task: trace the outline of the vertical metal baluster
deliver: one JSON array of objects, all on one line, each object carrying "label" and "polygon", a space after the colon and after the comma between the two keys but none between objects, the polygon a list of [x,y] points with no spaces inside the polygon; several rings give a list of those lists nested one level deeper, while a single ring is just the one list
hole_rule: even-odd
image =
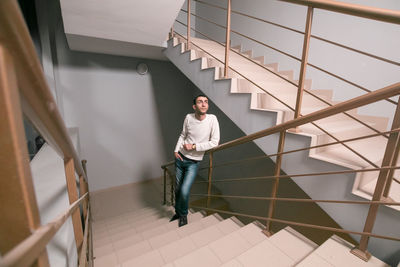
[{"label": "vertical metal baluster", "polygon": [[230,39],[231,23],[231,0],[228,0],[227,9],[227,15],[226,30],[226,34],[225,53],[225,57],[224,74],[224,78],[228,78],[229,62],[230,43]]},{"label": "vertical metal baluster", "polygon": [[[279,184],[279,179],[282,162],[282,157],[284,157],[280,154],[281,155],[277,155],[277,157],[275,165],[275,180],[272,189],[271,196],[272,198],[276,198],[278,190]],[[285,137],[286,132],[281,130],[280,134],[278,148],[278,153],[282,153],[284,149]],[[275,200],[271,200],[269,205],[268,214],[268,218],[272,218],[274,214],[276,201]],[[271,221],[267,221],[266,225],[266,229],[263,231],[267,236],[271,236],[273,233],[271,229]]]},{"label": "vertical metal baluster", "polygon": [[297,96],[296,101],[295,113],[294,117],[295,119],[299,117],[301,112],[301,108],[302,100],[304,85],[306,77],[306,66],[307,68],[309,49],[311,32],[313,15],[313,7],[308,7],[308,8],[305,33],[304,38],[302,57],[301,68],[300,70],[299,81]]},{"label": "vertical metal baluster", "polygon": [[[398,141],[399,132],[394,132],[389,135],[389,137],[382,162],[382,167],[389,167],[397,163],[393,163],[393,159],[396,158],[396,154],[399,151],[396,151],[396,144]],[[372,201],[382,201],[386,183],[388,183],[388,175],[391,171],[387,169],[382,169],[384,170],[380,170],[375,189],[373,196]],[[370,260],[371,255],[367,250],[369,240],[369,236],[363,235],[360,241],[359,246],[353,249],[351,253],[366,261]],[[378,211],[380,204],[371,204],[369,210],[365,223],[363,232],[371,233],[377,216]],[[400,101],[397,106],[392,125],[392,129],[400,128]]]}]

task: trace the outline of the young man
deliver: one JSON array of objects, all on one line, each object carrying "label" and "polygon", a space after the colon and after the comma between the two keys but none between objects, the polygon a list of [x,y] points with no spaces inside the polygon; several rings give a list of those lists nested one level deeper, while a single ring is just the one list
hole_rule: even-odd
[{"label": "young man", "polygon": [[175,214],[171,219],[171,221],[179,219],[179,227],[187,224],[187,220],[189,196],[190,190],[198,171],[199,163],[203,158],[205,151],[217,146],[219,142],[220,136],[219,124],[215,115],[210,114],[206,114],[209,108],[207,96],[200,95],[194,98],[193,105],[194,113],[187,114],[185,118],[182,131],[180,135],[174,152],[175,156],[176,179],[175,196]]}]

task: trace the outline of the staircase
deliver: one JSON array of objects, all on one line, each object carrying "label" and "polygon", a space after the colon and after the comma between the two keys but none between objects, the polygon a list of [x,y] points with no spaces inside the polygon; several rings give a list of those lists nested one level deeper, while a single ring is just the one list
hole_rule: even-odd
[{"label": "staircase", "polygon": [[389,266],[373,256],[369,262],[365,262],[349,253],[353,245],[334,235],[319,247],[314,243],[291,228],[287,227],[269,237],[262,233],[263,225],[256,221],[245,226],[235,217],[224,219],[217,214],[207,215],[202,212],[191,212],[188,216],[188,224],[179,228],[177,221],[169,222],[169,218],[173,215],[171,208],[163,206],[158,209],[153,207],[146,207],[125,213],[118,216],[92,221],[94,255],[94,267],[119,267],[144,266],[148,267],[165,266],[173,267],[218,266],[275,266],[322,266]]},{"label": "staircase", "polygon": [[[187,50],[184,35],[168,40],[168,48],[164,50],[164,54],[201,90],[247,135],[292,119],[297,89],[294,85],[274,75],[279,72],[277,63],[265,64],[263,57],[253,58],[251,51],[241,51],[239,46],[234,47],[237,53],[230,52],[230,71],[227,79],[222,77],[225,48],[216,42],[197,38],[191,38],[192,46]],[[287,174],[344,171],[351,169],[366,169],[380,167],[387,139],[381,135],[366,139],[347,143],[349,148],[339,145],[313,149],[307,153],[297,153],[284,157],[282,168]],[[310,124],[302,126],[298,132],[288,132],[286,136],[285,150],[289,150],[322,144],[375,133],[372,128],[382,132],[387,131],[389,119],[377,116],[359,115],[356,109],[347,113],[352,117],[342,114],[317,121],[317,126]],[[313,177],[305,177],[293,180],[313,199],[329,199],[360,200],[359,197],[371,200],[378,172],[361,172],[356,174],[330,175],[320,179]],[[322,203],[320,205],[335,221],[345,229],[363,229],[363,224],[368,210],[368,206],[346,206],[326,205]],[[311,81],[307,80],[307,92],[303,95],[302,116],[324,108],[333,103],[331,90],[311,90]],[[400,215],[383,206],[377,216],[383,219],[377,222],[374,228],[376,232],[390,234],[400,231],[399,219]],[[385,244],[382,240],[371,239],[369,249],[377,254],[387,255],[388,251],[395,253],[398,249],[398,245]],[[254,141],[267,154],[273,154],[278,151],[272,144],[278,144],[278,136],[269,136]],[[397,201],[399,200],[400,185],[393,182],[390,197]],[[287,80],[294,82],[291,71],[281,72]],[[343,214],[354,214],[353,218],[348,218]],[[366,125],[361,124],[356,120],[363,120]],[[399,177],[399,171],[396,171],[394,176]],[[394,228],[388,229],[387,224]],[[349,149],[356,151],[358,155]]]}]

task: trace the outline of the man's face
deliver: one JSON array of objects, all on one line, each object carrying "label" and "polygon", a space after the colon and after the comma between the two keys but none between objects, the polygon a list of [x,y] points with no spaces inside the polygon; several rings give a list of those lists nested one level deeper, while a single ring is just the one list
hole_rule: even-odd
[{"label": "man's face", "polygon": [[203,115],[207,112],[209,107],[208,103],[208,99],[205,97],[198,97],[196,100],[196,104],[192,106],[194,107],[193,108],[197,114]]}]

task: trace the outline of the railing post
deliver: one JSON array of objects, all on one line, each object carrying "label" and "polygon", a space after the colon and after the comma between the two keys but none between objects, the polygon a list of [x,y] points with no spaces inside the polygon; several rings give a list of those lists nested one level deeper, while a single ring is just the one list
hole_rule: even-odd
[{"label": "railing post", "polygon": [[[40,227],[40,218],[29,163],[29,159],[23,125],[21,108],[16,75],[13,61],[10,54],[4,47],[0,46],[0,118],[1,122],[0,127],[0,172],[2,176],[0,190],[0,212],[1,216],[0,223],[0,234],[2,241],[0,244],[0,254],[4,255],[18,244],[31,235],[32,231]],[[36,262],[35,266],[49,266],[48,258],[45,250]]]},{"label": "railing post", "polygon": [[163,168],[163,179],[164,183],[163,188],[164,195],[163,196],[163,205],[166,205],[166,192],[167,184],[166,186],[167,178],[166,180],[167,176],[167,173],[166,168]]},{"label": "railing post", "polygon": [[81,161],[83,169],[87,177],[87,160],[83,160]]},{"label": "railing post", "polygon": [[[79,176],[79,186],[80,196],[82,196],[87,192],[88,192],[85,181],[83,176]],[[84,218],[86,219],[87,214],[88,202],[88,197],[82,202],[83,214]]]},{"label": "railing post", "polygon": [[[279,179],[282,162],[282,154],[278,154],[277,157],[275,165],[275,180],[272,189],[271,196],[272,198],[276,198],[278,190],[279,184]],[[286,131],[281,131],[280,134],[278,148],[278,153],[282,153],[284,148],[285,138]],[[276,201],[275,200],[271,200],[269,205],[268,214],[268,218],[272,218],[274,214]],[[271,236],[273,233],[271,229],[271,221],[267,221],[266,225],[266,229],[263,231],[267,236]]]},{"label": "railing post", "polygon": [[300,72],[299,79],[298,90],[297,94],[295,112],[294,117],[295,119],[299,117],[300,116],[302,100],[303,92],[306,76],[306,66],[307,68],[309,49],[311,32],[313,15],[313,7],[308,7],[307,15],[305,32],[304,39],[302,55],[302,59]]},{"label": "railing post", "polygon": [[[383,195],[383,197],[389,201],[392,199],[389,196],[391,186],[393,181],[395,169],[392,169],[389,171],[388,178]],[[391,166],[396,166],[398,160],[400,149],[400,134],[398,134],[397,137],[397,142],[396,142],[394,154]]]},{"label": "railing post", "polygon": [[213,152],[210,152],[209,155],[209,163],[208,180],[208,185],[207,196],[207,200],[206,207],[209,208],[210,206],[211,198],[210,200],[211,190],[212,186],[211,185],[212,180],[213,164]]},{"label": "railing post", "polygon": [[174,36],[174,34],[173,25],[170,30],[170,36],[169,36],[171,40]]},{"label": "railing post", "polygon": [[171,197],[171,205],[174,206],[175,206],[175,187],[176,179],[168,169],[166,166],[167,175],[170,177],[171,183],[171,191],[170,189]]},{"label": "railing post", "polygon": [[190,45],[191,25],[191,0],[187,0],[187,49],[185,50],[189,50],[190,49]]},{"label": "railing post", "polygon": [[230,39],[231,23],[231,0],[228,0],[227,7],[227,15],[226,30],[226,34],[225,53],[225,59],[224,74],[224,78],[228,78],[229,62],[230,43]]},{"label": "railing post", "polygon": [[[396,164],[394,160],[399,152],[396,148],[399,137],[399,132],[392,132],[389,137],[382,162],[382,167],[390,167]],[[383,201],[383,194],[386,186],[389,182],[389,176],[390,170],[384,169],[380,170],[375,189],[373,196],[372,201]],[[363,235],[361,238],[359,246],[355,248],[351,251],[353,254],[366,261],[368,261],[371,256],[367,251],[368,244],[369,240],[369,236]],[[371,204],[369,210],[365,223],[363,232],[371,233],[376,219],[379,207],[379,204]],[[397,106],[392,125],[392,129],[396,129],[400,127],[400,101]]]},{"label": "railing post", "polygon": [[[78,200],[78,196],[76,182],[75,169],[74,165],[74,161],[71,157],[71,159],[66,159],[64,162],[66,180],[68,193],[70,204],[71,204],[77,200]],[[78,209],[73,212],[72,217],[73,224],[76,244],[76,246],[78,250],[78,255],[83,241],[83,235],[82,222],[80,217],[80,213],[79,209]]]}]

